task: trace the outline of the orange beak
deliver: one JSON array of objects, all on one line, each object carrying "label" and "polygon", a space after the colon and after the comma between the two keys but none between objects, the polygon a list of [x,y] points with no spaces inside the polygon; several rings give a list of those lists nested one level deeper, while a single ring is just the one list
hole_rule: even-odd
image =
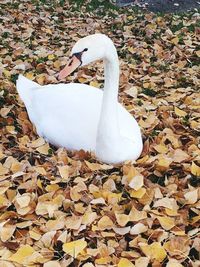
[{"label": "orange beak", "polygon": [[81,65],[81,60],[79,59],[74,55],[72,57],[65,67],[60,72],[58,78],[60,80],[71,74],[71,73]]}]

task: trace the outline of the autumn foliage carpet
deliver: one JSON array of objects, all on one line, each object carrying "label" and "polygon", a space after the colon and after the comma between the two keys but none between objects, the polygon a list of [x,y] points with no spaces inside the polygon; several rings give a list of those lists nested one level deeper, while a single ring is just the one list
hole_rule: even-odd
[{"label": "autumn foliage carpet", "polygon": [[[36,1],[1,1],[0,8],[0,116],[1,133],[0,156],[0,266],[7,267],[21,266],[40,267],[64,267],[68,266],[97,267],[113,266],[120,267],[156,267],[163,266],[172,267],[191,266],[196,267],[200,266],[200,188],[200,150],[199,146],[200,136],[200,95],[199,90],[200,74],[200,32],[199,13],[195,11],[184,15],[171,15],[161,16],[148,13],[135,12],[130,9],[89,11],[84,7],[80,10],[64,1],[57,4],[46,4]],[[58,83],[55,76],[65,62],[75,41],[82,37],[97,32],[106,33],[114,41],[119,54],[121,71],[119,100],[139,122],[142,130],[144,142],[144,151],[136,163],[130,162],[117,166],[106,165],[97,161],[94,156],[83,151],[73,152],[54,148],[37,135],[17,94],[15,83],[19,72],[40,84]],[[102,61],[81,69],[68,78],[66,82],[76,81],[99,87],[103,86],[103,68]]]}]

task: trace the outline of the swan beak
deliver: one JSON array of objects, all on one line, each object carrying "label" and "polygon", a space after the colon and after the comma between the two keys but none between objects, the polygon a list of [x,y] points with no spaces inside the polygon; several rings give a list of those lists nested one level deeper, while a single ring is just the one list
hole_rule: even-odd
[{"label": "swan beak", "polygon": [[67,64],[64,68],[64,69],[61,70],[58,76],[59,81],[60,80],[71,74],[71,73],[81,65],[81,62],[79,58],[78,58],[74,55],[73,55],[69,62]]}]

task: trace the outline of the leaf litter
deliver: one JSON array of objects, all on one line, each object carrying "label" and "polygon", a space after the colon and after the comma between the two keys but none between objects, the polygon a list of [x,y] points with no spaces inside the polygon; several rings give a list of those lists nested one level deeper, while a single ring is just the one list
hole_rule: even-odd
[{"label": "leaf litter", "polygon": [[[1,266],[61,267],[72,266],[94,267],[111,266],[125,267],[132,266],[140,267],[155,266],[192,266],[196,267],[200,265],[200,233],[199,229],[200,213],[200,150],[199,146],[200,118],[199,67],[200,47],[199,32],[200,34],[199,13],[196,11],[181,15],[167,15],[163,16],[126,9],[112,9],[105,11],[101,4],[96,11],[90,11],[90,1],[78,11],[77,3],[59,2],[50,4],[45,1],[2,1],[0,13],[0,48],[0,115],[1,133],[0,156],[0,248]],[[97,161],[93,154],[84,151],[72,152],[61,148],[57,149],[38,137],[33,126],[28,119],[26,111],[16,92],[15,82],[19,73],[41,84],[57,83],[55,75],[65,63],[72,45],[80,38],[96,32],[101,32],[110,36],[116,45],[119,54],[121,71],[119,100],[139,122],[143,134],[144,150],[137,162],[127,162],[122,165],[110,166]],[[103,62],[97,62],[68,77],[67,82],[75,81],[101,88],[103,84]]]}]

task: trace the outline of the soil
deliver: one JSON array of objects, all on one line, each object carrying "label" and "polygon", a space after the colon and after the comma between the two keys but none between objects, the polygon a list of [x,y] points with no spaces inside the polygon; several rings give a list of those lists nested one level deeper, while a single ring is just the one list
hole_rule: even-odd
[{"label": "soil", "polygon": [[116,2],[119,6],[123,6],[128,5],[130,4],[139,6],[147,9],[153,12],[170,13],[175,13],[188,11],[195,8],[199,9],[200,7],[200,0],[116,0]]}]

